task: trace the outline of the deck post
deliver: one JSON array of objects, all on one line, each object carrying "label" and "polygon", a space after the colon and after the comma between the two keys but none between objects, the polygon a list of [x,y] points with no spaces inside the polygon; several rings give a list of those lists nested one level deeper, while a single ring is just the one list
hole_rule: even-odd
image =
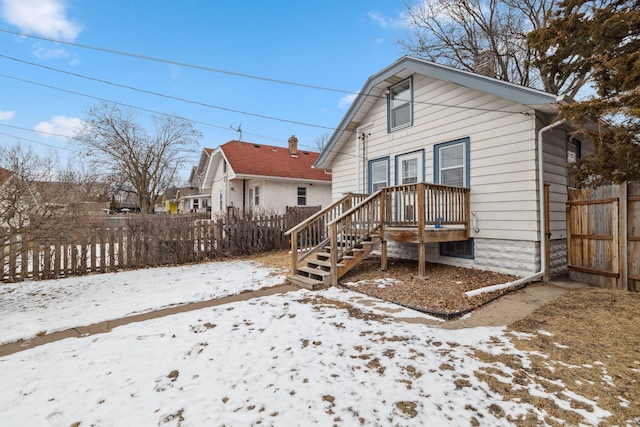
[{"label": "deck post", "polygon": [[418,262],[418,276],[422,278],[426,277],[426,250],[425,237],[426,217],[425,219],[426,211],[426,205],[425,200],[426,186],[421,182],[418,186]]},{"label": "deck post", "polygon": [[291,247],[291,255],[292,269],[291,273],[296,275],[297,265],[297,255],[298,257],[297,248],[297,233],[291,233],[290,237]]},{"label": "deck post", "polygon": [[386,271],[388,266],[387,261],[387,242],[385,238],[385,226],[387,219],[387,212],[388,196],[387,192],[383,192],[380,199],[379,213],[380,217],[380,231],[379,229],[381,240],[381,270]]},{"label": "deck post", "polygon": [[425,278],[426,276],[426,262],[425,258],[426,258],[425,254],[426,250],[426,244],[421,242],[422,243],[418,243],[418,274],[419,278]]},{"label": "deck post", "polygon": [[382,271],[386,271],[388,267],[387,260],[387,241],[385,240],[381,240],[381,269]]},{"label": "deck post", "polygon": [[331,275],[330,278],[331,282],[331,286],[338,286],[338,260],[337,237],[337,224],[333,222],[330,226],[330,260],[331,266],[330,271]]}]

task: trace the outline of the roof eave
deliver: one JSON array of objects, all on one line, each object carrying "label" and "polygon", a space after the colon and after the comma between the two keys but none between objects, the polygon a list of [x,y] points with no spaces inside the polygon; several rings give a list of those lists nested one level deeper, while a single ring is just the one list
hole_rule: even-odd
[{"label": "roof eave", "polygon": [[557,103],[566,102],[564,98],[534,89],[469,72],[411,57],[405,56],[372,76],[368,79],[347,111],[336,130],[312,167],[330,169],[335,155],[332,149],[342,141],[346,132],[353,132],[359,124],[353,121],[368,96],[377,96],[374,91],[378,89],[382,94],[382,90],[390,85],[388,81],[391,77],[408,72],[407,77],[413,74],[419,74],[428,76],[492,94],[530,107],[536,110],[551,114],[557,112]]}]

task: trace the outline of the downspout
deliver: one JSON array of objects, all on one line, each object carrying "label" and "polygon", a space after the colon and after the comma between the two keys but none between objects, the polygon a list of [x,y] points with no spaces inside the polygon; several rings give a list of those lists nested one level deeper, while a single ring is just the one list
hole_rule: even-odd
[{"label": "downspout", "polygon": [[464,293],[469,297],[482,293],[496,290],[517,288],[521,286],[540,279],[545,275],[547,269],[545,253],[546,251],[546,239],[544,199],[544,173],[543,150],[543,133],[565,123],[566,118],[543,127],[538,133],[537,143],[538,159],[538,186],[539,208],[540,250],[540,267],[539,271],[529,276],[508,283],[495,285],[466,292]]},{"label": "downspout", "polygon": [[362,141],[362,151],[360,147],[361,135],[363,130],[373,126],[374,122],[371,121],[356,128],[356,148],[355,153],[356,165],[356,193],[365,193],[364,184],[363,182],[364,174],[363,170],[360,168],[364,169],[364,163],[366,159],[364,157],[365,141],[363,136]]},{"label": "downspout", "polygon": [[545,274],[547,269],[545,253],[546,253],[546,234],[545,219],[544,196],[544,172],[543,149],[543,133],[552,129],[565,123],[567,119],[562,119],[546,126],[539,130],[537,140],[538,162],[538,187],[539,209],[540,248],[540,270],[532,275],[512,282],[514,287],[516,286],[534,281],[542,278]]},{"label": "downspout", "polygon": [[246,212],[246,179],[243,179],[242,200],[242,208],[243,216]]}]

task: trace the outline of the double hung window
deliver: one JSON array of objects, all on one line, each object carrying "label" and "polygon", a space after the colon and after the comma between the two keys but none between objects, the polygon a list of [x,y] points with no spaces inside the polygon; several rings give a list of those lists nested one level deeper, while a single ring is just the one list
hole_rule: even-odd
[{"label": "double hung window", "polygon": [[389,161],[388,157],[383,159],[373,160],[369,162],[369,170],[370,182],[369,189],[371,193],[376,191],[389,185]]},{"label": "double hung window", "polygon": [[409,78],[393,86],[389,89],[388,100],[388,128],[389,132],[412,125],[413,103],[412,78]]}]

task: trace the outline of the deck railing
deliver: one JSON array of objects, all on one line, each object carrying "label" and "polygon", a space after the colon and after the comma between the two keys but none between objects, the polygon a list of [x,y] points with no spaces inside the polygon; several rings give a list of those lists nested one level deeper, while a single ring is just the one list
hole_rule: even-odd
[{"label": "deck railing", "polygon": [[316,249],[320,248],[329,242],[329,224],[344,213],[353,207],[361,203],[368,195],[349,193],[331,205],[323,210],[311,216],[299,224],[285,232],[285,235],[290,235],[291,245],[292,266],[294,272],[298,265]]},{"label": "deck railing", "polygon": [[449,226],[457,226],[468,229],[470,215],[469,188],[456,187],[426,183],[416,183],[382,188],[364,200],[360,204],[345,212],[329,224],[330,234],[332,284],[336,285],[338,277],[337,267],[338,261],[358,247],[373,234],[378,231],[383,235],[385,227],[404,227],[417,228],[420,242],[424,242],[424,234],[427,227],[439,228]]},{"label": "deck railing", "polygon": [[339,260],[359,246],[378,229],[382,226],[385,215],[384,190],[378,190],[377,192],[369,196],[359,204],[344,213],[329,224],[330,236],[331,258],[331,284],[336,286],[338,277],[337,265]]},{"label": "deck railing", "polygon": [[452,225],[469,226],[469,189],[467,188],[425,183],[408,184],[383,188],[386,202],[385,215],[384,221],[386,225],[393,226],[417,227],[432,226],[437,228],[441,226]]},{"label": "deck railing", "polygon": [[[426,183],[415,183],[382,188],[372,195],[348,194],[324,210],[312,216],[287,232],[291,237],[292,268],[294,273],[305,258],[329,244],[331,248],[331,256],[332,276],[337,275],[337,262],[358,247],[373,234],[378,231],[383,236],[385,227],[404,227],[418,229],[419,241],[424,243],[424,233],[427,228],[456,227],[469,229],[470,214],[469,189],[465,188]],[[337,281],[337,276],[332,278],[332,282]]]}]

